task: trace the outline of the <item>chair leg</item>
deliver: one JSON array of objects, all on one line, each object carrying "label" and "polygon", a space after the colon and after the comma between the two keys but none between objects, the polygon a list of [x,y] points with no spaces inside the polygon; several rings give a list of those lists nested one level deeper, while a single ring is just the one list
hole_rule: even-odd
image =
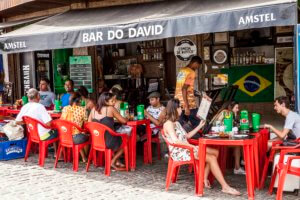
[{"label": "chair leg", "polygon": [[110,176],[111,168],[111,167],[112,151],[107,149],[106,151],[105,149],[105,174],[106,176]]},{"label": "chair leg", "polygon": [[285,181],[285,179],[287,172],[287,166],[284,166],[282,170],[279,171],[279,178],[277,192],[276,200],[282,200],[282,194]]},{"label": "chair leg", "polygon": [[175,168],[175,172],[174,170],[172,178],[172,183],[176,183],[180,169],[180,166],[178,166]]},{"label": "chair leg", "polygon": [[29,155],[30,149],[31,149],[32,141],[31,142],[30,138],[28,138],[27,147],[26,146],[26,151],[24,159],[25,163],[26,162]]},{"label": "chair leg", "polygon": [[93,163],[95,167],[98,167],[97,158],[97,151],[95,150],[93,150]]},{"label": "chair leg", "polygon": [[90,163],[93,157],[93,148],[91,147],[89,154],[88,160],[86,168],[86,171],[87,173],[90,165]]},{"label": "chair leg", "polygon": [[125,146],[124,148],[125,162],[126,170],[128,173],[129,169],[129,159],[128,146]]},{"label": "chair leg", "polygon": [[269,188],[269,194],[272,195],[275,182],[277,175],[277,166],[275,166],[275,168],[271,178],[271,180]]},{"label": "chair leg", "polygon": [[268,169],[270,162],[273,162],[273,160],[275,152],[272,150],[270,155],[265,162],[265,164],[263,170],[261,179],[259,188],[262,189],[263,189],[267,175],[268,171]]},{"label": "chair leg", "polygon": [[[59,157],[61,150],[63,148],[60,143],[58,146],[55,162],[54,167],[55,169],[57,166],[57,162],[58,164]],[[66,155],[64,152],[64,157],[66,157]]]},{"label": "chair leg", "polygon": [[42,168],[44,165],[46,153],[46,147],[45,142],[40,142],[39,145],[39,164]]},{"label": "chair leg", "polygon": [[143,154],[144,152],[143,156],[143,160],[144,164],[147,164],[148,162],[148,142],[147,141],[143,143]]},{"label": "chair leg", "polygon": [[73,171],[77,172],[78,171],[79,161],[79,149],[78,145],[74,145],[72,151],[73,149]]},{"label": "chair leg", "polygon": [[160,140],[158,140],[157,144],[156,142],[157,146],[157,156],[158,160],[161,160],[161,153]]},{"label": "chair leg", "polygon": [[97,154],[99,154],[99,165],[100,167],[104,167],[104,163],[105,157],[104,159],[105,155],[104,157],[105,153],[102,151],[101,151]]},{"label": "chair leg", "polygon": [[168,169],[166,179],[166,191],[168,191],[171,181],[173,172],[173,161],[170,157],[169,159],[168,164]]},{"label": "chair leg", "polygon": [[194,165],[192,165],[194,169],[194,173],[195,187],[195,192],[197,195],[198,191],[198,176],[197,172],[198,172],[197,168],[196,164],[197,166],[196,162],[198,161],[195,161]]}]

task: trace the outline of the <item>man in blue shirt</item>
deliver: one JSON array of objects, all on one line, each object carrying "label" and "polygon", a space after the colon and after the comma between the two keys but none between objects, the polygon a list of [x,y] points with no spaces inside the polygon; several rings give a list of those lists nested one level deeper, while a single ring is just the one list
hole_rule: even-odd
[{"label": "man in blue shirt", "polygon": [[69,105],[69,101],[70,97],[74,92],[74,84],[73,80],[70,79],[66,81],[64,86],[67,93],[64,94],[61,98],[62,104],[62,108]]}]

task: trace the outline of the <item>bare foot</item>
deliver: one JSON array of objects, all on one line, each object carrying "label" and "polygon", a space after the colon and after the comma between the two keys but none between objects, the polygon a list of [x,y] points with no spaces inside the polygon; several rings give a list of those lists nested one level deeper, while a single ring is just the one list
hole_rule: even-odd
[{"label": "bare foot", "polygon": [[237,196],[241,195],[241,193],[235,189],[231,187],[227,186],[229,187],[222,189],[222,192],[225,193],[232,195]]},{"label": "bare foot", "polygon": [[204,180],[204,184],[205,188],[210,189],[211,189],[211,185],[209,181],[210,180],[205,179],[207,180]]}]

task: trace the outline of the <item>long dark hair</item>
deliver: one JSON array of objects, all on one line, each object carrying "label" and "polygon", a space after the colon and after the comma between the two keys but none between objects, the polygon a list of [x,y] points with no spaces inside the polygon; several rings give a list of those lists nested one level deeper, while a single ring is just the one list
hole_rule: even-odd
[{"label": "long dark hair", "polygon": [[79,104],[81,101],[81,95],[77,92],[73,93],[70,97],[69,102],[70,100],[70,102],[71,107],[74,103]]},{"label": "long dark hair", "polygon": [[88,94],[89,94],[87,89],[85,88],[87,87],[81,86],[80,86],[77,91],[82,97],[87,98],[88,98]]},{"label": "long dark hair", "polygon": [[225,102],[221,109],[221,110],[228,109],[229,111],[233,111],[231,110],[235,107],[233,106],[240,104],[238,102],[234,101],[228,101],[226,102]]},{"label": "long dark hair", "polygon": [[180,106],[180,101],[177,99],[172,99],[168,101],[166,109],[167,120],[169,120],[173,122],[177,121],[179,117],[178,111],[177,110]]},{"label": "long dark hair", "polygon": [[101,113],[101,109],[106,106],[108,106],[107,102],[112,99],[114,95],[113,94],[108,92],[105,92],[101,94],[97,102],[96,108],[95,108],[98,113]]}]

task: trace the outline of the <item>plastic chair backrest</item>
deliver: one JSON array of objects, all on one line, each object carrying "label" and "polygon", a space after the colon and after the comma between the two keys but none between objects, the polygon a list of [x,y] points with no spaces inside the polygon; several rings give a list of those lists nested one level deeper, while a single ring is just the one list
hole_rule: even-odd
[{"label": "plastic chair backrest", "polygon": [[48,126],[38,120],[35,119],[27,116],[25,116],[24,115],[23,120],[26,125],[27,130],[29,135],[30,135],[31,139],[36,141],[40,141],[40,139],[38,131],[38,124],[44,127],[45,128],[49,128]]},{"label": "plastic chair backrest", "polygon": [[58,130],[59,136],[59,141],[60,141],[62,145],[68,146],[72,146],[73,144],[73,140],[72,135],[73,129],[74,127],[81,131],[81,128],[74,123],[66,120],[57,119],[52,122],[52,125]]},{"label": "plastic chair backrest", "polygon": [[107,131],[111,133],[111,132],[115,132],[113,130],[106,126],[97,122],[89,122],[85,124],[85,129],[89,132],[91,136],[92,142],[91,142],[93,147],[97,149],[105,150],[106,149],[105,138],[105,132]]},{"label": "plastic chair backrest", "polygon": [[173,145],[168,141],[168,140],[163,129],[161,129],[161,132],[162,136],[166,143],[168,147],[171,146]]}]

